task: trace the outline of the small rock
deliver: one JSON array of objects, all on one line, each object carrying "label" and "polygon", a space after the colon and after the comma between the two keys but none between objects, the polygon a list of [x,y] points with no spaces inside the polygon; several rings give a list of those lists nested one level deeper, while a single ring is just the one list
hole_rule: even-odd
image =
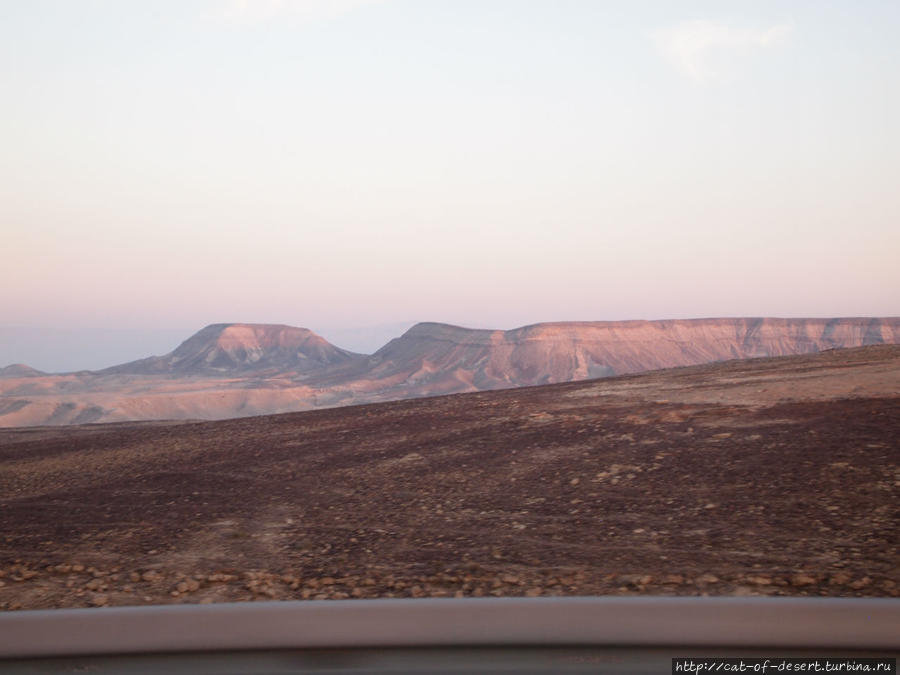
[{"label": "small rock", "polygon": [[537,597],[543,594],[543,589],[539,587],[535,587],[529,589],[525,591],[525,597]]},{"label": "small rock", "polygon": [[653,581],[653,577],[649,575],[627,574],[625,575],[620,575],[619,579],[622,583],[636,587],[645,586]]},{"label": "small rock", "polygon": [[849,584],[850,588],[855,590],[859,590],[868,586],[872,583],[872,579],[867,576],[862,578]]},{"label": "small rock", "polygon": [[701,584],[714,584],[719,582],[721,580],[716,576],[708,573],[704,573],[706,574],[701,575],[695,579],[696,583]]},{"label": "small rock", "polygon": [[796,574],[791,577],[790,581],[792,586],[796,586],[799,587],[811,585],[817,583],[817,579],[809,575],[803,574]]},{"label": "small rock", "polygon": [[773,581],[770,577],[762,576],[754,576],[748,578],[747,581],[752,584],[759,586],[765,586],[772,585]]},{"label": "small rock", "polygon": [[107,595],[103,594],[98,594],[91,597],[90,604],[96,607],[100,607],[108,605],[109,599]]}]

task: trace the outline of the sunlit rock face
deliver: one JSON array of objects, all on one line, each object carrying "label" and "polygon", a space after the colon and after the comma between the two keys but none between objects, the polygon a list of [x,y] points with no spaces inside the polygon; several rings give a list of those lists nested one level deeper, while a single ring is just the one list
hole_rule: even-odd
[{"label": "sunlit rock face", "polygon": [[783,319],[731,318],[689,320],[543,323],[506,331],[469,329],[438,323],[420,323],[369,356],[341,350],[308,329],[277,325],[249,324],[216,324],[204,328],[166,356],[155,356],[99,371],[48,375],[19,364],[0,369],[0,426],[16,426],[166,419],[219,419],[406,398],[573,381],[735,359],[806,354],[829,349],[900,343],[900,318]]},{"label": "sunlit rock face", "polygon": [[827,349],[900,342],[900,319],[740,319],[543,323],[507,331],[473,330],[437,323],[420,323],[375,353],[369,360],[368,378],[393,381],[404,375],[399,382],[420,390],[431,382],[436,390],[456,390],[453,380],[473,390],[569,381],[733,359],[810,353]]}]

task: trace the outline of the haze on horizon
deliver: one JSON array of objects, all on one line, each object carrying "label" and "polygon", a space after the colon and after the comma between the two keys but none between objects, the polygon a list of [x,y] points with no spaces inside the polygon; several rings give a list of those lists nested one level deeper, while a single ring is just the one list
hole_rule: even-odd
[{"label": "haze on horizon", "polygon": [[625,3],[426,0],[162,0],[155,2],[0,0],[0,242],[0,366],[19,361],[47,371],[95,368],[167,351],[204,325],[220,322],[282,323],[309,328],[343,348],[370,352],[416,321],[433,320],[475,327],[510,328],[543,321],[755,316],[895,316],[900,314],[900,204],[899,5],[890,1]]}]

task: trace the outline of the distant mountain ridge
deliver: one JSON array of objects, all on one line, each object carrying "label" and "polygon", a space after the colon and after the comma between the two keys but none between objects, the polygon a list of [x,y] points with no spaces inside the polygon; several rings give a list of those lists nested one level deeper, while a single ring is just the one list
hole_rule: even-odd
[{"label": "distant mountain ridge", "polygon": [[0,377],[34,377],[48,374],[21,363],[9,365],[0,369]]},{"label": "distant mountain ridge", "polygon": [[466,328],[433,322],[419,323],[369,356],[338,348],[306,328],[266,324],[213,324],[193,335],[171,352],[93,372],[46,375],[20,364],[0,370],[0,426],[10,426],[160,419],[216,419],[425,396],[579,380],[733,359],[812,353],[828,349],[900,343],[900,317],[815,319],[737,318],[643,321],[541,323],[505,331]]},{"label": "distant mountain ridge", "polygon": [[836,348],[900,342],[900,318],[781,319],[773,318],[686,319],[682,320],[539,323],[507,331],[472,329],[438,323],[419,323],[372,355],[366,364],[355,364],[355,377],[390,383],[394,389],[405,389],[416,395],[562,382],[733,359],[801,354]]}]

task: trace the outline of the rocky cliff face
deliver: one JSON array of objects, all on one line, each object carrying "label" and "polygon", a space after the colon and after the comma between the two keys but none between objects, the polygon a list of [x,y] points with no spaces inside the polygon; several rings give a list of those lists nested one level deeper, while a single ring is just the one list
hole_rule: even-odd
[{"label": "rocky cliff face", "polygon": [[733,359],[812,353],[828,349],[900,342],[900,319],[788,319],[742,318],[653,321],[543,323],[506,331],[474,330],[436,323],[421,323],[370,356],[368,371],[355,374],[358,379],[384,382],[392,387],[409,387],[419,395],[562,382]]},{"label": "rocky cliff face", "polygon": [[11,426],[161,419],[218,419],[414,397],[570,381],[734,359],[811,353],[829,349],[900,342],[900,318],[784,319],[742,318],[654,321],[544,323],[507,331],[467,329],[438,323],[421,323],[368,357],[341,350],[307,329],[255,324],[217,324],[201,330],[168,355],[150,358],[96,372],[44,375],[21,366],[4,369],[0,382],[0,426]]}]

